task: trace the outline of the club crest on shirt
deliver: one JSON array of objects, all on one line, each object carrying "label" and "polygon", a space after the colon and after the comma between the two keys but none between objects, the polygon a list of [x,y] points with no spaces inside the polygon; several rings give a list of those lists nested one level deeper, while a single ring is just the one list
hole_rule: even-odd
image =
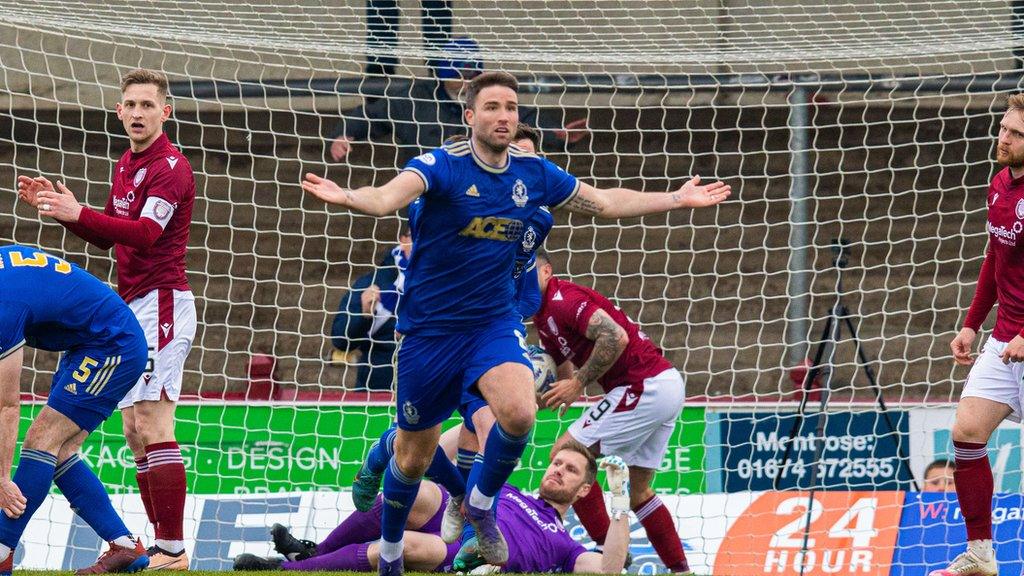
[{"label": "club crest on shirt", "polygon": [[533,227],[529,226],[526,231],[523,238],[522,245],[523,250],[527,252],[532,251],[536,243],[537,238],[537,234]]},{"label": "club crest on shirt", "polygon": [[168,202],[158,199],[155,204],[154,209],[154,215],[158,218],[156,219],[162,220],[166,218],[170,215],[172,207]]},{"label": "club crest on shirt", "polygon": [[1015,207],[1015,213],[1018,219],[1024,219],[1024,199],[1020,199]]},{"label": "club crest on shirt", "polygon": [[512,190],[512,199],[516,206],[521,208],[526,206],[529,199],[526,186],[521,179],[517,179],[514,184]]},{"label": "club crest on shirt", "polygon": [[408,424],[415,425],[419,422],[419,414],[417,409],[410,401],[406,401],[403,406],[403,412],[406,420]]},{"label": "club crest on shirt", "polygon": [[147,172],[147,168],[143,167],[135,173],[133,180],[133,186],[138,187],[145,177]]},{"label": "club crest on shirt", "polygon": [[557,336],[559,333],[558,326],[554,319],[549,316],[547,320],[548,326],[552,333]]}]

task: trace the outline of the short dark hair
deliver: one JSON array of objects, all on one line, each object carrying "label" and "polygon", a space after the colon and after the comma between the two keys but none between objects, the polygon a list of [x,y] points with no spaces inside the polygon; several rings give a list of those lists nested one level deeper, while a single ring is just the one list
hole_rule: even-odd
[{"label": "short dark hair", "polygon": [[535,256],[538,266],[544,263],[551,263],[550,257],[544,248],[540,246],[535,252]]},{"label": "short dark hair", "polygon": [[514,140],[527,139],[531,141],[538,152],[541,150],[541,136],[540,132],[537,128],[521,122],[517,124]]},{"label": "short dark hair", "polygon": [[574,439],[568,439],[560,448],[558,452],[565,451],[569,451],[578,453],[582,455],[586,458],[586,468],[584,474],[584,480],[587,485],[592,484],[596,480],[597,470],[597,463],[595,457],[586,446]]},{"label": "short dark hair", "polygon": [[152,84],[156,86],[160,96],[166,98],[168,91],[168,80],[166,75],[159,71],[141,68],[130,71],[122,76],[120,85],[122,93],[131,85],[136,84]]},{"label": "short dark hair", "polygon": [[951,469],[954,471],[956,470],[956,466],[955,462],[947,459],[937,459],[931,463],[927,466],[924,472],[924,476],[927,476],[929,472],[936,469],[945,468]]},{"label": "short dark hair", "polygon": [[477,76],[470,81],[466,94],[466,105],[470,110],[474,107],[476,98],[483,89],[492,86],[504,86],[518,93],[518,82],[512,74],[502,71],[488,71]]}]

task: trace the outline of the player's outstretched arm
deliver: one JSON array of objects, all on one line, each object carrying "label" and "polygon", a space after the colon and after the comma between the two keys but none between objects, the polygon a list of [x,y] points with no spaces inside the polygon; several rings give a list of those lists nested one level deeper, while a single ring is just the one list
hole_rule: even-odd
[{"label": "player's outstretched arm", "polygon": [[731,187],[720,181],[702,185],[699,175],[689,180],[678,190],[661,193],[646,193],[624,188],[614,188],[602,189],[580,182],[578,193],[563,206],[571,211],[609,219],[632,217],[664,212],[682,208],[698,208],[712,206],[724,201],[731,193]]},{"label": "player's outstretched arm", "polygon": [[328,203],[346,207],[355,211],[376,216],[388,215],[408,205],[426,190],[421,177],[412,172],[401,172],[394,178],[380,187],[364,187],[356,189],[345,189],[332,181],[311,173],[307,173],[301,185],[304,191]]},{"label": "player's outstretched arm", "polygon": [[577,560],[573,572],[578,573],[598,573],[619,574],[623,569],[628,551],[630,539],[629,470],[624,461],[616,456],[609,456],[602,460],[600,467],[606,471],[606,478],[611,499],[611,522],[605,540],[602,553],[589,552],[581,555]]},{"label": "player's outstretched arm", "polygon": [[15,445],[17,441],[20,404],[20,376],[23,363],[24,348],[21,347],[0,359],[0,507],[8,517],[17,518],[25,511],[26,501],[19,488],[13,482],[11,472]]}]

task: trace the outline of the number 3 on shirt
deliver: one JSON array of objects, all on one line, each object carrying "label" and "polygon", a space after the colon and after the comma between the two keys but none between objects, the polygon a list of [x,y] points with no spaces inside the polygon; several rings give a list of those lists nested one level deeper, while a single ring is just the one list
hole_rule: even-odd
[{"label": "number 3 on shirt", "polygon": [[[32,258],[25,258],[20,252],[10,252],[8,255],[12,267],[46,267],[52,257],[54,261],[54,271],[64,274],[69,274],[72,269],[70,264],[66,261],[41,252],[34,252]],[[3,268],[3,260],[0,258],[0,268]]]}]

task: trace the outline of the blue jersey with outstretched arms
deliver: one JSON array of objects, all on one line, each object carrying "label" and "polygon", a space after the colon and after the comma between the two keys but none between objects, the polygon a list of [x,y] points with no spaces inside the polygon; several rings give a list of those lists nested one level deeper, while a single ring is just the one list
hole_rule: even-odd
[{"label": "blue jersey with outstretched arms", "polygon": [[520,319],[515,297],[514,275],[517,251],[521,246],[528,224],[544,206],[561,206],[576,194],[579,184],[575,177],[540,157],[511,148],[506,166],[489,166],[473,153],[471,142],[463,141],[447,145],[412,159],[404,169],[420,175],[426,188],[412,226],[414,248],[406,276],[405,293],[400,303],[398,330],[405,334],[443,334],[474,329],[500,318]]},{"label": "blue jersey with outstretched arms", "polygon": [[66,351],[79,346],[91,346],[107,343],[117,344],[128,343],[142,331],[130,309],[112,289],[76,265],[35,248],[17,245],[0,246],[0,358],[24,344],[34,348],[55,351]]}]

